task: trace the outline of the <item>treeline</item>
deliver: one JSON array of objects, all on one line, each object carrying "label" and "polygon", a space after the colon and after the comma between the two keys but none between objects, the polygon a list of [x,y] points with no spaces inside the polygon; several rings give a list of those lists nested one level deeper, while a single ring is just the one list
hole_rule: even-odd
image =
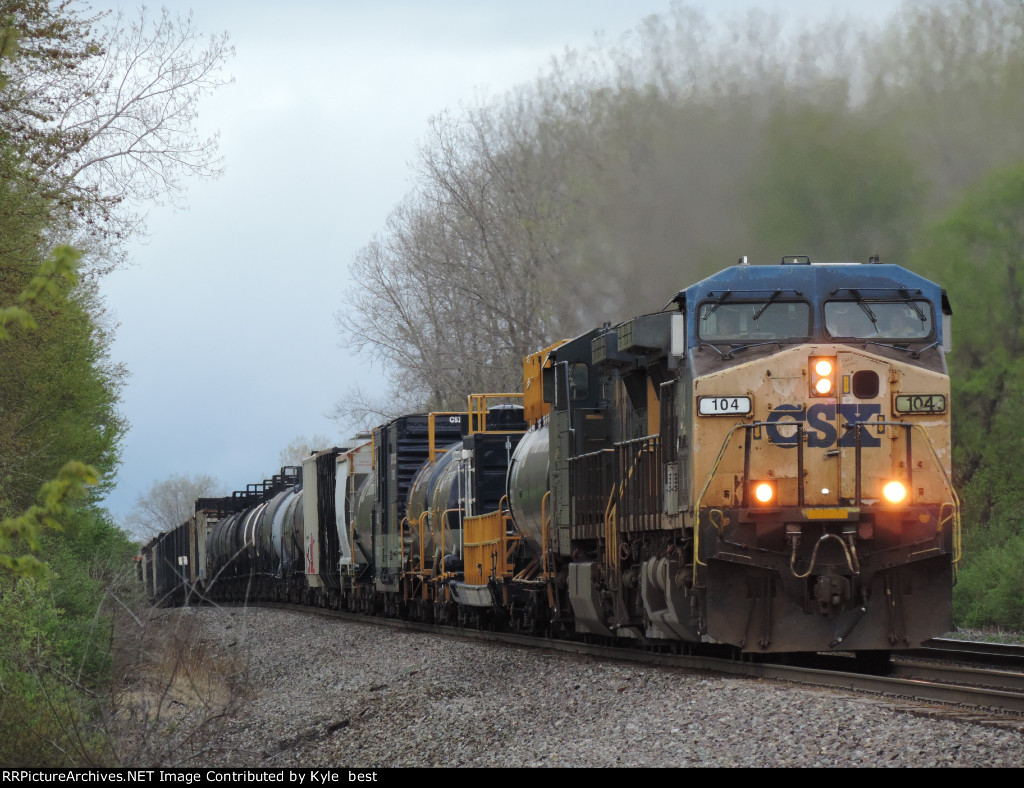
[{"label": "treeline", "polygon": [[1024,141],[1024,6],[1018,0],[909,2],[883,24],[796,21],[759,12],[724,22],[682,5],[647,19],[625,40],[566,54],[541,77],[496,100],[433,118],[415,164],[414,188],[351,265],[356,287],[337,316],[344,341],[382,362],[393,386],[386,406],[352,390],[337,408],[340,419],[360,420],[399,410],[458,407],[470,391],[515,390],[521,377],[520,358],[548,342],[610,320],[661,308],[679,288],[748,254],[754,262],[773,262],[785,254],[808,254],[814,259],[900,262],[944,283],[954,307],[955,477],[966,503],[966,559],[956,597],[959,624],[1024,627],[1024,481],[1017,469],[1023,448],[1016,412],[1024,407],[1018,269],[1024,256],[1024,203],[1020,194]]},{"label": "treeline", "polygon": [[110,358],[111,329],[98,288],[102,275],[120,264],[125,241],[139,231],[146,202],[156,196],[176,197],[187,175],[216,174],[216,144],[196,138],[193,128],[196,98],[223,82],[216,73],[230,51],[223,39],[202,40],[187,20],[93,14],[76,3],[41,0],[0,0],[0,762],[7,766],[115,765],[120,755],[112,750],[105,723],[115,718],[111,696],[113,613],[138,593],[131,560],[137,549],[98,504],[114,481],[127,424],[117,407],[127,371]]}]

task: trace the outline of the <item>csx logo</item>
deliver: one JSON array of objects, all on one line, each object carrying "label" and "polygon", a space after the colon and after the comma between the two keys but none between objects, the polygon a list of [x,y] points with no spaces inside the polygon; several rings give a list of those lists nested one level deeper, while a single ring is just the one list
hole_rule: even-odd
[{"label": "csx logo", "polygon": [[[811,448],[822,448],[837,445],[841,447],[856,447],[857,429],[846,429],[847,425],[869,422],[881,415],[881,404],[849,404],[819,403],[806,408],[800,405],[780,405],[769,413],[765,431],[770,442],[783,446],[797,446],[797,432],[793,425],[799,422],[805,422],[804,430],[807,435],[807,446]],[[880,447],[881,439],[870,430],[861,428],[861,447]]]}]

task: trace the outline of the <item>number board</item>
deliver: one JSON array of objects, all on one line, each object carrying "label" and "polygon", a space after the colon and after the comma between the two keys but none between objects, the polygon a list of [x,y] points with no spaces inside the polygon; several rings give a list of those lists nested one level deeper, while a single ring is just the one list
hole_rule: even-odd
[{"label": "number board", "polygon": [[752,411],[752,398],[748,396],[706,396],[698,398],[698,411],[700,415],[708,416],[721,415],[749,415]]},{"label": "number board", "polygon": [[934,394],[933,395],[923,394],[921,395],[896,395],[894,408],[895,412],[901,414],[929,414],[944,413],[946,409],[946,396]]}]

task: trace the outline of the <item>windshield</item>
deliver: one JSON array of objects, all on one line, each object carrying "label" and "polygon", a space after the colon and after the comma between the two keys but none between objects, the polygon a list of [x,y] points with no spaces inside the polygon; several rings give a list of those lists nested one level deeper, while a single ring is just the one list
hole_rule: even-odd
[{"label": "windshield", "polygon": [[697,331],[702,339],[713,342],[720,341],[743,342],[777,341],[808,337],[810,333],[810,306],[805,302],[784,302],[765,299],[759,302],[735,303],[710,302],[701,305]]},{"label": "windshield", "polygon": [[932,333],[932,306],[928,301],[907,299],[900,301],[830,301],[825,303],[824,309],[826,330],[831,337],[903,340],[921,340],[929,338]]}]

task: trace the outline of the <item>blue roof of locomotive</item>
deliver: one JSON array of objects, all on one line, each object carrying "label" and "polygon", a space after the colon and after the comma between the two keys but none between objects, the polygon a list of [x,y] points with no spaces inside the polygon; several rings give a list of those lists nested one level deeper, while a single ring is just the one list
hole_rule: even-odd
[{"label": "blue roof of locomotive", "polygon": [[799,291],[804,297],[819,303],[829,297],[838,290],[856,288],[868,299],[872,290],[907,290],[916,295],[918,290],[922,296],[938,305],[943,291],[938,285],[898,265],[886,264],[851,264],[830,263],[824,264],[737,265],[723,270],[681,291],[680,296],[684,295],[688,304],[693,305],[706,298],[719,296],[727,290],[740,299],[744,290],[752,295],[769,294],[777,290]]},{"label": "blue roof of locomotive", "polygon": [[[937,316],[950,309],[943,289],[936,284],[898,265],[870,263],[826,263],[808,264],[795,263],[770,265],[736,265],[725,269],[680,291],[675,300],[685,302],[689,312],[686,343],[692,347],[698,342],[693,324],[696,304],[708,299],[717,299],[729,291],[731,300],[757,299],[766,297],[777,291],[782,291],[781,295],[799,296],[818,306],[834,296],[849,298],[851,289],[857,290],[861,297],[868,300],[879,297],[886,291],[907,291],[909,295],[925,298],[935,305]],[[942,328],[940,320],[935,335],[941,340]]]}]

